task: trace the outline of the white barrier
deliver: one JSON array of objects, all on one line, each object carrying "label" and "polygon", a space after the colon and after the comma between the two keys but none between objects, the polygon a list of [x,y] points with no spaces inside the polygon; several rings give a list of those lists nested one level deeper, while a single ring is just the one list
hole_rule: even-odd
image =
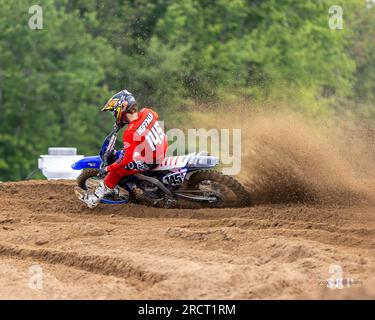
[{"label": "white barrier", "polygon": [[70,167],[73,163],[83,158],[83,155],[76,155],[78,149],[74,148],[48,148],[48,155],[41,155],[38,161],[38,167],[42,172],[45,177],[49,180],[58,179],[76,179],[82,171],[80,170],[74,170]]}]

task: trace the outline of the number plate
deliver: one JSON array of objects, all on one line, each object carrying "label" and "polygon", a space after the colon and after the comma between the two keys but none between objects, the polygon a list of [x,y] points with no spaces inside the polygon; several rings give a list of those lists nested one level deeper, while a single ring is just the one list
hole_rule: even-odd
[{"label": "number plate", "polygon": [[183,169],[173,173],[167,175],[162,179],[164,184],[172,185],[173,186],[180,185],[183,183],[185,176],[187,172],[187,169]]}]

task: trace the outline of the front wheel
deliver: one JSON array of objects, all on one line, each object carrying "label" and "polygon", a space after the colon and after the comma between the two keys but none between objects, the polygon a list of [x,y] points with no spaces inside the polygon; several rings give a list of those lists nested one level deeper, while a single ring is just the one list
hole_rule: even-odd
[{"label": "front wheel", "polygon": [[207,207],[242,207],[251,205],[250,195],[239,182],[230,176],[223,175],[222,173],[212,170],[202,170],[194,173],[189,177],[187,188],[190,190],[197,190],[205,192],[212,195],[213,200],[202,202],[203,205]]},{"label": "front wheel", "polygon": [[[78,186],[82,189],[87,191],[91,193],[95,192],[96,188],[99,186],[100,180],[98,176],[99,170],[95,169],[87,169],[82,171],[82,173],[78,176],[77,181]],[[119,192],[114,194],[110,194],[100,201],[103,203],[114,204],[118,204],[132,202],[136,202],[136,196],[134,191],[130,191],[123,188],[119,188]]]}]

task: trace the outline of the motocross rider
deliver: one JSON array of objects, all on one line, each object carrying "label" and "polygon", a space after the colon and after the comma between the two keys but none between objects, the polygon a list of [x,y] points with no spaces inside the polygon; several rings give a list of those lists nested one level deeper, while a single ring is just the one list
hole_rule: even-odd
[{"label": "motocross rider", "polygon": [[158,121],[158,114],[154,111],[148,108],[143,108],[138,112],[137,103],[132,93],[124,89],[111,97],[101,110],[104,111],[112,111],[115,119],[115,128],[116,134],[124,125],[128,125],[123,134],[124,147],[122,156],[118,160],[112,164],[101,168],[99,176],[103,177],[105,174],[105,178],[101,180],[98,188],[92,193],[80,193],[80,199],[90,208],[95,208],[106,195],[118,192],[117,184],[123,177],[146,171],[155,167],[162,162],[165,157],[168,146],[167,138],[163,130]]}]

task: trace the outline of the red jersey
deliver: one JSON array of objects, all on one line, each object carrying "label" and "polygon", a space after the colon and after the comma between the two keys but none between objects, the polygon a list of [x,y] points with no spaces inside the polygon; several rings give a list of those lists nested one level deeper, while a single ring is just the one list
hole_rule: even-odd
[{"label": "red jersey", "polygon": [[143,108],[138,113],[138,119],[132,121],[129,124],[123,135],[124,148],[123,157],[118,160],[118,161],[107,167],[108,172],[116,171],[121,168],[123,168],[129,163],[134,160],[141,160],[148,164],[155,163],[157,164],[162,162],[167,152],[168,144],[167,138],[163,130],[158,121],[158,114],[152,110],[147,108]]}]

